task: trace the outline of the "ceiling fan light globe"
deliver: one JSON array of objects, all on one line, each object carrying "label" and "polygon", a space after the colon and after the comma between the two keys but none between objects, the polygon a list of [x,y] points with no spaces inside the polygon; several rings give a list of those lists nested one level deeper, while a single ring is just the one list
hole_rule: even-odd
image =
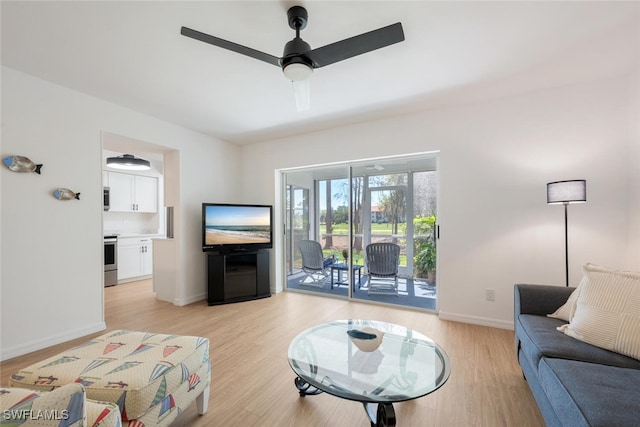
[{"label": "ceiling fan light globe", "polygon": [[286,65],[283,69],[283,73],[289,80],[293,82],[297,82],[304,81],[309,79],[313,73],[313,69],[307,65],[302,63],[293,63]]},{"label": "ceiling fan light globe", "polygon": [[308,111],[310,108],[310,80],[308,79],[303,81],[297,81],[292,82],[296,104],[297,110],[299,112]]}]

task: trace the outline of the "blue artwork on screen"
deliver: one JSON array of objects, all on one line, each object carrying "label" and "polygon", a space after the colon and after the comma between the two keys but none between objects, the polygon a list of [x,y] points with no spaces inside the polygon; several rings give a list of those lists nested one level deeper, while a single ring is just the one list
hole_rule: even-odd
[{"label": "blue artwork on screen", "polygon": [[203,249],[218,249],[222,246],[231,249],[247,246],[255,248],[260,247],[270,248],[272,243],[272,206],[245,205],[203,204]]}]

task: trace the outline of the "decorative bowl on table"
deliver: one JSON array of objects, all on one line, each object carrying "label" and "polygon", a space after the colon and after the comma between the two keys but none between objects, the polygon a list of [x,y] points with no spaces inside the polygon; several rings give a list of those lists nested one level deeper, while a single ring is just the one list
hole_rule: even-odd
[{"label": "decorative bowl on table", "polygon": [[350,339],[358,349],[364,352],[371,352],[376,350],[380,345],[384,336],[384,332],[375,329],[370,327],[363,327],[365,328],[348,330],[347,333]]}]

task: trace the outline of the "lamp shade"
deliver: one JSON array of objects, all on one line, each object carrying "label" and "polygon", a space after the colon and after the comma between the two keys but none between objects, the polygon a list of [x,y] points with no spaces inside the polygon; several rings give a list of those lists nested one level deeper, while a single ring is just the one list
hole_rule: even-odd
[{"label": "lamp shade", "polygon": [[150,169],[150,161],[142,159],[129,154],[123,154],[122,156],[114,157],[109,157],[106,162],[107,166],[113,168],[117,169],[130,170],[146,170]]},{"label": "lamp shade", "polygon": [[586,202],[586,180],[568,180],[564,181],[551,182],[547,184],[547,204],[558,204],[562,203],[567,204],[571,203]]}]

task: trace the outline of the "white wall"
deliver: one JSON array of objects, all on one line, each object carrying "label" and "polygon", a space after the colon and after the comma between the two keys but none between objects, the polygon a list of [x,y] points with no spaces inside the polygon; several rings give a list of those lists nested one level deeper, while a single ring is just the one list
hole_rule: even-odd
[{"label": "white wall", "polygon": [[[628,195],[631,182],[628,136],[629,77],[534,92],[518,96],[342,127],[243,147],[242,162],[246,178],[243,193],[248,200],[267,202],[275,200],[274,169],[380,156],[440,150],[440,184],[439,219],[441,226],[438,279],[441,318],[508,328],[512,326],[514,283],[564,284],[564,230],[563,207],[546,205],[546,182],[567,179],[587,179],[588,203],[569,206],[570,283],[574,286],[580,281],[582,263],[591,262],[627,269],[628,215],[639,215],[629,211]],[[495,289],[496,302],[486,302],[484,298],[486,288]]]},{"label": "white wall", "polygon": [[[101,132],[106,131],[180,150],[180,221],[178,225],[180,273],[176,297],[186,301],[206,294],[206,278],[205,257],[201,250],[201,202],[213,200],[230,200],[237,196],[239,147],[41,80],[9,68],[2,67],[2,156],[24,155],[43,165],[42,175],[13,173],[2,165],[1,222],[1,360],[106,328],[103,312],[102,157]],[[50,194],[56,187],[66,187],[81,193],[81,201],[59,201]]]},{"label": "white wall", "polygon": [[629,166],[631,173],[630,181],[631,183],[629,190],[630,198],[629,220],[630,224],[628,236],[629,250],[629,267],[634,270],[640,271],[640,213],[640,171],[640,63],[631,75],[629,87],[629,132],[630,154],[628,158]]}]

